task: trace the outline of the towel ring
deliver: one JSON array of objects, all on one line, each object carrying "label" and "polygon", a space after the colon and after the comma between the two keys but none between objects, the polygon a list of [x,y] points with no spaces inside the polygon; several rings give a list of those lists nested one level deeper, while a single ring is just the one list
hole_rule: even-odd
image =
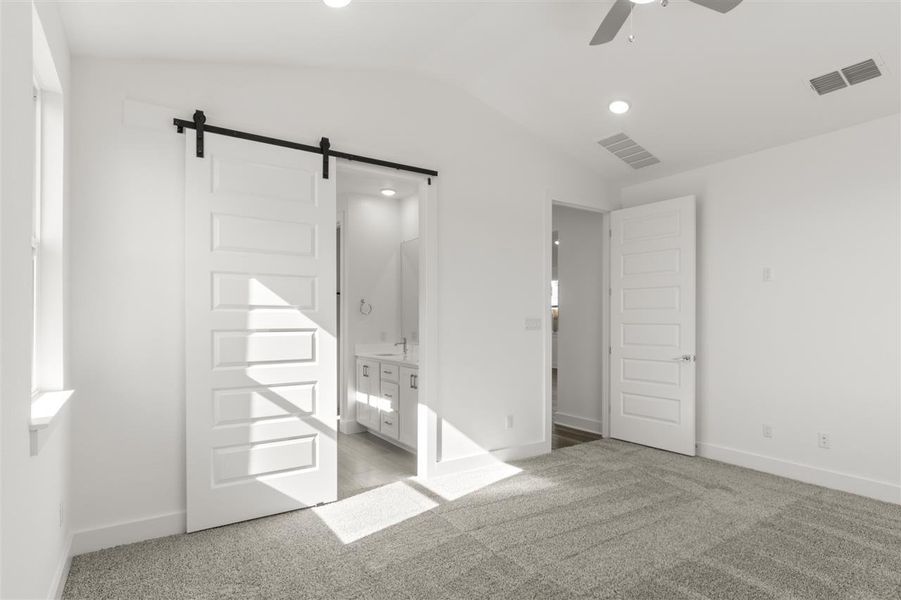
[{"label": "towel ring", "polygon": [[371,314],[372,310],[372,305],[364,300],[366,299],[361,299],[360,304],[359,310],[362,315],[367,315]]}]

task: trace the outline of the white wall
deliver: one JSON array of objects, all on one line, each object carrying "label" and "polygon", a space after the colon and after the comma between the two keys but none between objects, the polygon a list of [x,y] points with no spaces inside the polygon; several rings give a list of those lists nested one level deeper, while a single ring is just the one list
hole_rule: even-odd
[{"label": "white wall", "polygon": [[[0,6],[0,126],[2,133],[0,152],[0,269],[3,284],[0,290],[0,404],[0,477],[2,484],[0,499],[0,598],[45,598],[55,593],[67,560],[69,539],[68,499],[69,415],[63,413],[37,456],[30,456],[29,431],[31,389],[32,293],[31,247],[34,145],[32,38],[32,5],[28,2],[2,2]],[[66,40],[54,5],[41,3],[37,6],[65,98],[69,90],[69,60]],[[61,504],[63,508],[63,523],[59,520]]]},{"label": "white wall", "polygon": [[[184,504],[183,269],[182,263],[183,141],[171,128],[172,115],[190,116],[194,108],[204,108],[210,123],[308,142],[329,135],[333,148],[438,169],[438,296],[438,408],[445,419],[441,452],[444,461],[495,448],[530,448],[545,438],[542,384],[542,332],[524,330],[524,319],[542,317],[546,301],[542,256],[546,248],[543,219],[549,190],[557,200],[606,207],[604,182],[468,95],[438,82],[388,73],[228,66],[207,64],[77,59],[74,64],[74,136],[79,152],[73,156],[73,366],[80,399],[74,409],[74,496],[76,527],[87,530],[155,517],[175,531]],[[128,98],[172,109],[131,110],[123,119],[123,103]],[[504,429],[507,414],[515,415],[514,429]]]},{"label": "white wall", "polygon": [[419,237],[419,198],[414,195],[400,200],[401,226],[401,241],[408,241]]},{"label": "white wall", "polygon": [[[400,201],[390,198],[366,196],[355,194],[341,200],[346,204],[345,265],[347,272],[346,302],[348,302],[348,346],[353,349],[357,344],[395,343],[400,338],[400,268],[401,206]],[[371,314],[363,315],[360,310],[360,300],[364,298],[371,307]],[[348,368],[348,377],[355,377],[355,370]]]},{"label": "white wall", "polygon": [[414,195],[401,199],[400,204],[401,221],[400,282],[400,338],[406,338],[409,344],[419,345],[420,298],[419,294],[421,245],[419,239],[419,209],[420,205],[418,196]]},{"label": "white wall", "polygon": [[[625,188],[621,197],[627,206],[691,194],[698,195],[698,432],[701,454],[901,503],[901,352],[899,309],[901,305],[901,149],[898,114],[846,129],[667,178]],[[831,433],[832,449],[818,449],[817,432]],[[763,267],[773,268],[774,281],[762,282]],[[762,437],[763,423],[774,427],[773,439]]]},{"label": "white wall", "polygon": [[605,292],[603,282],[605,228],[603,214],[556,205],[553,208],[553,228],[559,235],[557,270],[559,290],[559,315],[556,351],[557,383],[557,405],[553,420],[557,423],[597,433],[601,432],[602,410],[601,398],[603,386],[602,365],[607,356],[603,347],[602,328]]}]

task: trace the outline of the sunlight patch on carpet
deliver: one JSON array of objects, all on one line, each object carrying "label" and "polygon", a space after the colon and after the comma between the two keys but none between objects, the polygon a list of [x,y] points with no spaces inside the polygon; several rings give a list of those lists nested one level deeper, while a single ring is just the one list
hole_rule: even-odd
[{"label": "sunlight patch on carpet", "polygon": [[391,484],[376,488],[340,501],[311,509],[328,526],[343,543],[349,544],[423,513],[437,506],[436,502],[402,482],[396,482]]}]

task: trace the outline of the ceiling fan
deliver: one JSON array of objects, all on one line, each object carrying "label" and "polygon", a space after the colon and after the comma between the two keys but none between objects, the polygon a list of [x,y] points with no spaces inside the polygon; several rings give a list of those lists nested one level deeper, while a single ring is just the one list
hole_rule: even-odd
[{"label": "ceiling fan", "polygon": [[[599,45],[612,41],[629,17],[635,4],[646,4],[655,0],[616,0],[591,41],[590,45]],[[743,1],[741,0],[688,0],[694,3],[726,14]],[[663,6],[668,5],[668,0],[660,0]]]}]

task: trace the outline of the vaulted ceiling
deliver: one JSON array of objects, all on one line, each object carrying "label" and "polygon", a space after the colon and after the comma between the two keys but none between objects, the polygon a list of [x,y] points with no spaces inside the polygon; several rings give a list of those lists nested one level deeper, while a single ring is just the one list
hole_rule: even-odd
[{"label": "vaulted ceiling", "polygon": [[[607,45],[591,47],[587,44],[611,3],[519,0],[453,2],[398,0],[390,2],[355,0],[344,9],[330,9],[317,0],[296,2],[89,2],[81,0],[61,3],[61,12],[74,55],[83,55],[377,69],[414,72],[445,80],[459,86],[612,181],[626,183],[653,178],[816,135],[898,112],[901,107],[901,4],[896,0],[746,0],[729,14],[720,14],[683,0],[639,5],[617,39]],[[821,97],[811,90],[808,79],[874,57],[885,75]],[[662,163],[636,171],[596,144],[598,140],[623,131],[658,157]],[[633,109],[618,117],[606,109],[612,99],[628,99]]]}]

